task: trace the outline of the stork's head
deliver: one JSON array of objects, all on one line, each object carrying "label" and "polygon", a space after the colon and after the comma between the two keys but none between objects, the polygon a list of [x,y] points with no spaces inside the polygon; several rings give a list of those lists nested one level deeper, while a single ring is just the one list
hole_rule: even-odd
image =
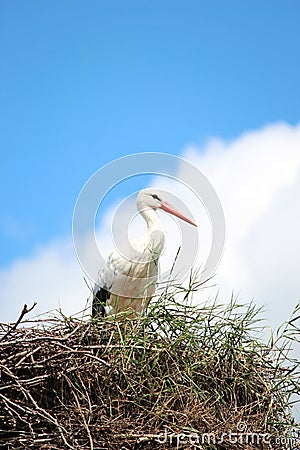
[{"label": "stork's head", "polygon": [[143,211],[149,209],[155,210],[160,209],[179,218],[192,225],[197,226],[194,222],[175,209],[174,207],[165,201],[162,197],[161,193],[153,189],[149,188],[150,189],[145,189],[139,192],[136,203],[139,211]]}]

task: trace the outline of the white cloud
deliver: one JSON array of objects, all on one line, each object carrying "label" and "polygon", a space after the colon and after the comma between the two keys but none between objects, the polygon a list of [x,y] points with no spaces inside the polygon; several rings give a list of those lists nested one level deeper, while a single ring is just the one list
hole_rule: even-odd
[{"label": "white cloud", "polygon": [[[299,265],[300,241],[297,235],[299,231],[300,213],[298,206],[300,190],[300,125],[294,127],[284,124],[277,124],[245,134],[231,142],[212,140],[203,148],[189,146],[183,153],[183,157],[199,168],[208,178],[220,197],[226,217],[227,239],[224,256],[217,272],[217,281],[224,295],[229,297],[230,291],[238,292],[243,300],[255,299],[259,304],[267,304],[270,324],[275,325],[288,318],[299,297],[300,288],[298,270]],[[66,314],[76,313],[85,307],[89,291],[84,281],[84,277],[73,250],[71,238],[55,240],[38,249],[26,258],[18,260],[0,271],[1,321],[14,321],[25,303],[29,304],[38,299],[39,313],[61,307]],[[156,178],[154,182],[155,186],[166,189],[179,196],[190,209],[199,225],[200,246],[199,263],[203,262],[209,250],[211,236],[209,221],[202,206],[196,203],[188,191],[166,179]],[[162,218],[168,230],[169,244],[168,250],[162,259],[163,266],[167,266],[176,252],[178,245],[178,227],[165,214]],[[97,237],[103,255],[107,255],[112,247],[110,225],[114,209],[106,212]],[[143,222],[134,221],[132,225],[142,232]]]},{"label": "white cloud", "polygon": [[71,239],[59,239],[37,249],[33,254],[26,258],[18,260],[8,267],[0,270],[0,320],[3,322],[16,320],[25,303],[30,307],[36,300],[38,304],[32,312],[30,316],[61,308],[67,314],[71,314],[84,308],[87,295],[87,289],[84,282],[83,276],[74,253]]},{"label": "white cloud", "polygon": [[266,316],[274,327],[288,318],[295,305],[300,299],[300,279],[298,274],[300,247],[300,241],[298,237],[300,221],[299,199],[300,189],[300,125],[293,127],[283,124],[277,124],[246,134],[232,142],[227,144],[220,141],[208,143],[205,153],[201,154],[196,148],[187,149],[184,155],[189,161],[197,165],[209,179],[214,186],[220,198],[225,212],[227,239],[224,255],[217,272],[217,279],[222,288],[240,293],[242,299],[249,300],[253,297],[257,303],[266,305],[268,309]]}]

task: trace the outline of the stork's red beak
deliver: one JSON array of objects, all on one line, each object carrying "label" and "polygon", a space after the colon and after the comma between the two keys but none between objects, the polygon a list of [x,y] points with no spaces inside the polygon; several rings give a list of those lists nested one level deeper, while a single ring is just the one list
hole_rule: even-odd
[{"label": "stork's red beak", "polygon": [[192,225],[197,227],[197,226],[193,221],[186,217],[166,202],[162,202],[160,208],[166,212],[171,214],[179,218]]}]

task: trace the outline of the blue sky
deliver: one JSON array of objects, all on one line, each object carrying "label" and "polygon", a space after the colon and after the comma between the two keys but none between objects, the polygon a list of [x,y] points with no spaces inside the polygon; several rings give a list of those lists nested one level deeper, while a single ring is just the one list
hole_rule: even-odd
[{"label": "blue sky", "polygon": [[194,143],[200,146],[213,135],[229,141],[244,132],[282,120],[294,126],[299,120],[300,80],[300,4],[298,0],[198,1],[75,1],[27,1],[1,1],[0,6],[1,97],[0,150],[1,154],[0,263],[3,268],[19,257],[27,256],[35,247],[55,237],[70,234],[73,209],[80,188],[96,170],[113,159],[127,154],[149,151],[179,154],[187,144]]}]

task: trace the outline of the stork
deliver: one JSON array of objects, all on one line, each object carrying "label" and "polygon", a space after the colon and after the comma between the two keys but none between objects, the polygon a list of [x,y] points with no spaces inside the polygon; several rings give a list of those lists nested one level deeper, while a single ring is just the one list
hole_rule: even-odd
[{"label": "stork", "polygon": [[183,215],[161,197],[161,194],[152,189],[145,189],[140,191],[137,197],[136,203],[138,211],[147,224],[147,230],[146,234],[132,243],[132,247],[128,257],[112,252],[98,273],[98,279],[95,285],[93,293],[92,316],[103,316],[127,310],[131,310],[134,315],[142,313],[147,307],[155,292],[155,286],[158,274],[158,261],[163,249],[165,240],[164,230],[157,213],[158,208],[173,215],[194,226],[198,226],[193,221]]}]

